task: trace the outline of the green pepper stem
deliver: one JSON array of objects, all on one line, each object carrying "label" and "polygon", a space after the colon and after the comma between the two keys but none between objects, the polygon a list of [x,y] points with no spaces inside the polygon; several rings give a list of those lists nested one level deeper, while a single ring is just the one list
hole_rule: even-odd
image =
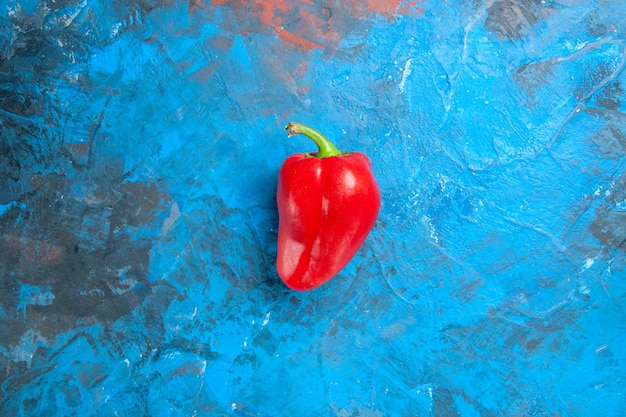
[{"label": "green pepper stem", "polygon": [[315,157],[320,158],[326,158],[326,157],[342,155],[343,153],[336,148],[333,143],[318,131],[312,128],[297,122],[289,122],[285,128],[288,132],[288,136],[290,137],[295,134],[302,134],[314,141],[318,148],[318,151]]}]

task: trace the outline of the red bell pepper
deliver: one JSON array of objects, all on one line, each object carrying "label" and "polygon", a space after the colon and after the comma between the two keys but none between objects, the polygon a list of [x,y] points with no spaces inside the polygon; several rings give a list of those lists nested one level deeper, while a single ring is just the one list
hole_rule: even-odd
[{"label": "red bell pepper", "polygon": [[356,254],[374,225],[380,208],[380,192],[372,171],[371,163],[365,154],[356,152],[342,153],[320,132],[302,124],[291,122],[286,127],[289,136],[300,133],[313,140],[319,151],[312,153],[300,153],[289,156],[284,162],[279,173],[277,192],[277,203],[279,215],[279,223],[276,266],[278,274],[289,288],[303,292],[317,287],[334,277]]}]

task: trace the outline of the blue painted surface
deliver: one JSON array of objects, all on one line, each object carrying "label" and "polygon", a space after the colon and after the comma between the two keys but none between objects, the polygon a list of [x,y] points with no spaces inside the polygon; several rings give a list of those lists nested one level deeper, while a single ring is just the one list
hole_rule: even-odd
[{"label": "blue painted surface", "polygon": [[[621,0],[593,2],[499,0],[483,2],[392,1],[302,2],[274,1],[7,1],[1,10],[0,69],[0,228],[1,415],[252,416],[445,416],[449,415],[616,416],[626,415],[626,90],[626,7]],[[308,293],[290,292],[274,271],[277,220],[275,188],[279,166],[289,153],[314,150],[304,137],[287,138],[282,126],[293,119],[322,129],[341,148],[369,154],[384,197],[380,218],[362,250],[340,275],[325,286]]]}]

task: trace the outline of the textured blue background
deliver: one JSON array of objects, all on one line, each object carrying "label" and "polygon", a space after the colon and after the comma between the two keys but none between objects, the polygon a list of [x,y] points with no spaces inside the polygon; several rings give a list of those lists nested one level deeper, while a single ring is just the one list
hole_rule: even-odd
[{"label": "textured blue background", "polygon": [[[626,8],[623,0],[591,1],[486,0],[456,2],[428,0],[409,1],[115,0],[5,0],[0,12],[0,283],[0,410],[2,415],[247,416],[623,416],[626,412]],[[305,137],[287,138],[282,126],[293,119],[323,130],[340,148],[369,154],[384,197],[380,217],[362,250],[337,278],[311,293],[292,293],[277,278],[274,267],[277,226],[275,188],[279,166],[289,153],[315,150]]]}]

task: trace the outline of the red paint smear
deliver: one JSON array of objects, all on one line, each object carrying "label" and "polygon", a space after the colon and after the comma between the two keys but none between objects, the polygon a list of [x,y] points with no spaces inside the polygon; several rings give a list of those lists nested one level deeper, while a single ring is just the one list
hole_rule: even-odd
[{"label": "red paint smear", "polygon": [[202,0],[190,0],[188,4],[188,13],[193,13],[198,9],[202,9],[203,7]]},{"label": "red paint smear", "polygon": [[[283,25],[283,16],[287,17],[293,14],[294,6],[294,2],[290,0],[252,0],[250,10],[257,14],[261,24],[265,27],[273,30],[283,42],[287,43],[306,50],[321,48],[319,43],[310,38],[320,38],[318,29],[321,23],[307,8],[299,8],[297,16],[299,24],[293,29],[286,29]],[[313,3],[308,2],[309,6]]]},{"label": "red paint smear", "polygon": [[317,48],[321,49],[322,47],[321,45],[298,36],[288,31],[281,27],[276,28],[276,30],[279,38],[285,42],[293,45],[305,50],[315,49]]},{"label": "red paint smear", "polygon": [[[298,2],[291,0],[211,0],[211,4],[216,7],[227,7],[235,13],[237,29],[242,33],[263,32],[277,35],[280,40],[286,44],[305,50],[320,49],[327,46],[335,47],[340,40],[349,35],[353,35],[365,26],[369,26],[372,15],[380,15],[392,18],[397,14],[412,15],[425,11],[417,5],[425,0],[336,0],[325,3],[312,0],[302,0]],[[199,0],[189,0],[196,10]]]},{"label": "red paint smear", "polygon": [[8,236],[3,236],[0,242],[4,245],[9,248],[9,252],[16,258],[32,263],[38,266],[42,264],[58,264],[61,255],[65,252],[64,248],[48,242],[10,235]]},{"label": "red paint smear", "polygon": [[[251,1],[239,0],[235,2],[247,4],[248,10],[258,17],[259,21],[264,27],[273,29],[280,39],[285,42],[303,49],[313,49],[320,48],[322,46],[299,33],[295,33],[287,29],[283,25],[283,16],[289,16],[294,7],[293,1],[285,0],[275,0],[271,1],[265,0],[255,0]],[[309,13],[303,8],[302,13],[299,17],[305,24],[300,27],[315,27],[316,23]],[[213,4],[217,6],[228,4],[228,0],[213,0]],[[310,1],[306,3],[312,4]]]},{"label": "red paint smear", "polygon": [[198,82],[202,84],[206,84],[215,71],[217,66],[217,62],[212,62],[209,66],[196,71],[190,74],[193,78],[195,78]]},{"label": "red paint smear", "polygon": [[419,3],[423,4],[425,0],[421,0],[417,1],[413,0],[409,1],[404,4],[400,6],[398,10],[400,14],[405,15],[411,15],[414,11],[418,14],[423,14],[426,10],[417,4]]}]

